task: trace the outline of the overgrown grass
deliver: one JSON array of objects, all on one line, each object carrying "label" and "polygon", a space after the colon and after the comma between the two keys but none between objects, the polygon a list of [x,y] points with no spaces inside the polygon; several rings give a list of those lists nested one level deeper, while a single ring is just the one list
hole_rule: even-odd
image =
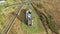
[{"label": "overgrown grass", "polygon": [[[5,6],[7,6],[15,3],[17,3],[12,0],[6,0],[6,2],[1,4],[0,5],[0,11],[1,11],[7,7]],[[15,8],[15,6],[12,6],[12,8]],[[10,6],[9,10],[11,8]]]},{"label": "overgrown grass", "polygon": [[37,6],[38,7],[41,9],[43,8],[42,4],[39,3]]},{"label": "overgrown grass", "polygon": [[21,28],[24,33],[25,34],[27,34],[28,31],[28,34],[35,34],[43,32],[45,32],[44,28],[38,16],[33,8],[31,9],[33,10],[32,14],[34,18],[33,19],[34,21],[32,26],[28,26],[25,24],[23,22]]},{"label": "overgrown grass", "polygon": [[3,27],[4,29],[5,25],[2,20],[2,16],[0,16],[0,25],[4,26]]},{"label": "overgrown grass", "polygon": [[0,34],[1,34],[2,30],[0,28]]},{"label": "overgrown grass", "polygon": [[[40,21],[40,20],[35,17],[34,20],[33,25],[31,26],[27,26],[26,24],[22,23],[22,30],[26,33],[28,33],[24,31],[28,31],[29,34],[34,34],[42,32],[44,32],[44,29]],[[35,14],[35,16],[36,16],[36,15]]]},{"label": "overgrown grass", "polygon": [[[15,2],[13,0],[6,0],[6,2],[5,3],[0,4],[0,25],[2,25],[2,26],[4,28],[6,24],[5,24],[5,22],[3,22],[3,19],[5,20],[6,19],[8,18],[8,15],[4,13],[8,13],[9,11],[12,11],[15,8],[15,6],[12,6],[7,9],[7,11],[2,11],[5,10],[7,5],[14,4]],[[0,29],[0,34],[2,30]],[[7,11],[8,11],[8,12]]]},{"label": "overgrown grass", "polygon": [[51,18],[47,17],[48,21],[48,24],[51,30],[52,31],[58,34],[58,27],[57,25],[54,21],[53,22]]},{"label": "overgrown grass", "polygon": [[[48,25],[51,30],[52,31],[58,34],[58,27],[56,23],[52,21],[52,17],[48,14],[46,12],[47,16],[44,18],[46,18],[48,22],[47,22],[48,24],[47,27]],[[40,9],[44,7],[40,7],[43,6],[41,4],[36,7],[39,7]],[[36,12],[36,13],[40,13],[36,10],[35,8]],[[43,20],[43,17],[41,17],[41,20]]]},{"label": "overgrown grass", "polygon": [[4,7],[0,7],[0,12],[3,12],[1,11],[5,8]]}]

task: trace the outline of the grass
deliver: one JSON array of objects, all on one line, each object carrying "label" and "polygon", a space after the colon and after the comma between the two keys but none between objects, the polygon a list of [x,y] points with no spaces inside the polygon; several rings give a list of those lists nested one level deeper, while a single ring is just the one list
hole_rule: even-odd
[{"label": "grass", "polygon": [[2,30],[0,28],[0,34],[1,34]]},{"label": "grass", "polygon": [[[56,23],[52,21],[51,17],[52,18],[49,14],[45,13],[47,14],[46,18],[47,17],[48,24],[51,30],[52,31],[56,33],[58,33],[58,27]],[[44,7],[40,7],[43,6],[41,4],[37,6],[40,8],[40,9]],[[43,20],[43,17],[41,17],[41,20]],[[37,11],[36,8],[35,10]]]},{"label": "grass", "polygon": [[7,15],[3,13],[4,14],[2,14],[4,18],[7,18]]},{"label": "grass", "polygon": [[0,7],[0,12],[3,12],[1,11],[5,8],[4,7]]},{"label": "grass", "polygon": [[48,21],[48,25],[49,25],[51,30],[56,33],[58,34],[58,27],[56,23],[54,23],[56,22],[51,19],[53,19],[52,16],[51,16],[46,12],[45,12],[48,16],[47,17]]},{"label": "grass", "polygon": [[0,25],[4,26],[3,27],[4,29],[5,25],[1,19],[2,19],[1,17],[0,21]]},{"label": "grass", "polygon": [[[6,0],[6,2],[5,3],[0,4],[0,25],[2,25],[3,29],[5,27],[6,24],[5,24],[5,22],[2,21],[5,20],[8,18],[8,15],[4,13],[8,13],[10,11],[11,12],[15,8],[15,6],[12,6],[8,8],[7,11],[2,11],[6,9],[6,7],[4,7],[10,4],[16,3],[13,0]],[[2,30],[0,29],[0,34]],[[1,7],[1,6],[3,6]],[[7,11],[9,11],[7,12]]]},{"label": "grass", "polygon": [[58,28],[57,24],[48,17],[48,23],[49,21],[48,25],[49,25],[51,30],[56,33],[58,33]]},{"label": "grass", "polygon": [[[29,34],[34,34],[39,33],[44,31],[44,28],[43,28],[41,23],[38,19],[38,23],[37,20],[35,17],[33,26],[28,26],[23,23],[22,26],[22,30],[24,31],[28,31]],[[39,23],[41,24],[38,24]]]},{"label": "grass", "polygon": [[[1,11],[6,8],[6,6],[16,3],[12,0],[6,0],[6,2],[1,4],[0,5],[0,11]],[[14,5],[13,7],[12,5],[12,9],[16,7]],[[11,8],[11,7],[9,8],[10,10]],[[2,6],[2,7],[1,8],[1,6]]]},{"label": "grass", "polygon": [[37,6],[38,7],[41,9],[43,8],[42,4],[39,3]]},{"label": "grass", "polygon": [[[23,31],[25,32],[23,33],[27,33],[27,30],[29,34],[34,34],[42,32],[45,32],[44,28],[41,21],[36,13],[34,9],[33,10],[33,15],[35,18],[34,19],[33,26],[30,26],[32,27],[25,25],[27,24],[22,23],[22,27],[21,25]],[[49,23],[49,24],[52,30],[57,32],[57,26],[53,23],[52,23],[50,18],[48,17],[47,16]],[[7,5],[15,3],[12,1],[14,0],[7,0],[5,4],[4,2],[4,6]],[[2,17],[0,15],[0,25],[2,25],[4,27],[5,26],[2,20],[1,21]],[[14,9],[16,7],[14,6],[11,7],[7,10],[10,11]],[[0,7],[0,11],[1,13],[4,8],[5,10],[5,7]],[[41,8],[40,9],[44,7],[40,4],[37,6]],[[1,15],[5,18],[8,17],[4,14]],[[1,29],[0,32],[2,31]]]},{"label": "grass", "polygon": [[[28,31],[28,34],[35,34],[43,32],[45,32],[44,28],[38,16],[33,8],[31,9],[33,10],[32,14],[34,18],[33,19],[34,21],[32,26],[28,26],[25,24],[23,22],[21,27],[23,28],[21,28],[24,33],[25,34],[26,33],[27,34]],[[32,6],[31,5],[31,7],[32,7]]]}]

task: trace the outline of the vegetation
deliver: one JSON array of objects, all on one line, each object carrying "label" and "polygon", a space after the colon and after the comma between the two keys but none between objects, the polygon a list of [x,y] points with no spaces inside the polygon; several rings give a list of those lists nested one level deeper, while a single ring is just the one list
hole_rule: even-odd
[{"label": "vegetation", "polygon": [[26,33],[27,34],[28,31],[28,34],[37,34],[43,32],[42,34],[46,31],[45,30],[39,18],[34,9],[34,8],[31,9],[33,10],[32,14],[34,18],[33,17],[34,22],[33,20],[33,25],[31,26],[27,26],[26,24],[22,23],[22,30],[24,33],[25,34]]},{"label": "vegetation", "polygon": [[[42,16],[45,16],[46,22],[47,20],[47,25],[51,30],[51,31],[56,33],[57,34],[58,34],[58,27],[56,23],[52,21],[51,16],[50,15],[46,13],[47,15],[46,17],[45,15],[41,16],[40,18],[43,22],[44,18],[43,20],[44,17]],[[41,7],[42,5],[41,4],[36,7],[39,7],[40,9],[44,7]],[[39,12],[38,10],[36,10],[36,9],[35,7],[35,10],[38,12],[36,12],[40,17]],[[41,15],[42,15],[42,14],[41,13]],[[40,6],[40,5],[41,5],[41,6]]]},{"label": "vegetation", "polygon": [[[12,4],[15,3],[13,0],[6,0],[6,2],[1,4],[0,5],[0,24],[3,28],[2,29],[4,28],[6,24],[5,23],[7,20],[6,19],[8,19],[8,14],[5,13],[8,13],[10,11],[11,12],[15,7],[16,6],[12,6],[7,9],[6,8],[7,6]],[[2,30],[0,28],[0,34]],[[5,19],[5,22],[4,21]]]},{"label": "vegetation", "polygon": [[[54,32],[58,34],[58,27],[57,24],[54,21],[52,21],[52,17],[47,12],[45,12],[47,14],[47,16],[45,16],[43,15],[43,16],[41,16],[42,14],[41,14],[38,12],[38,10],[35,9],[34,7],[32,9],[33,10],[33,14],[32,15],[36,18],[34,18],[34,21],[32,26],[28,26],[25,24],[22,21],[21,28],[24,34],[27,34],[28,33],[28,34],[37,34],[37,33],[45,32],[45,30],[42,24],[43,22],[42,21],[44,21],[44,18],[47,22],[46,21],[48,27],[50,28],[52,32]],[[0,4],[0,25],[2,25],[3,28],[5,27],[6,24],[3,22],[3,19],[7,19],[8,18],[8,15],[5,13],[12,12],[15,7],[15,6],[12,6],[10,7],[6,11],[4,11],[6,9],[6,7],[8,7],[11,4],[15,3],[13,0],[7,0],[5,3],[2,4]],[[40,9],[45,8],[42,6],[42,4],[38,4],[37,7],[39,7]],[[0,29],[0,34],[2,30]],[[22,1],[23,1],[23,0]],[[35,10],[34,9],[35,9]],[[38,14],[39,13],[39,14]]]}]

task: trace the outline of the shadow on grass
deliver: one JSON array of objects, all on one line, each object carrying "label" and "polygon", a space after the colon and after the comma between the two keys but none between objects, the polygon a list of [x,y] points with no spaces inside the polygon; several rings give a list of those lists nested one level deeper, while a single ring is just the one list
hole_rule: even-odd
[{"label": "shadow on grass", "polygon": [[[20,13],[20,14],[17,15],[17,19],[18,19],[23,23],[27,25],[26,18],[26,9],[22,9]],[[13,13],[12,11],[12,15],[15,15],[14,11]]]}]

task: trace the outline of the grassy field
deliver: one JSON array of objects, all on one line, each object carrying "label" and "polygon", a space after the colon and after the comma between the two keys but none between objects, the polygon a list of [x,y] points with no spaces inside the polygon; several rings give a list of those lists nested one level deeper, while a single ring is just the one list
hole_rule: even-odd
[{"label": "grassy field", "polygon": [[[32,26],[28,26],[26,24],[22,23],[22,29],[25,32],[26,31],[27,34],[38,34],[38,33],[41,33],[41,34],[45,32],[43,25],[42,25],[42,22],[40,20],[34,9],[33,9],[33,7],[32,7],[32,10],[33,10],[32,13],[34,18],[33,19],[34,21],[33,21],[33,25]],[[41,32],[43,32],[41,33]]]},{"label": "grassy field", "polygon": [[6,2],[1,4],[0,5],[0,34],[1,32],[4,28],[7,23],[6,22],[8,19],[8,13],[13,11],[13,10],[15,6],[12,6],[8,8],[5,7],[8,5],[15,3],[13,0],[6,0]]},{"label": "grassy field", "polygon": [[[15,22],[11,30],[10,30],[10,32],[9,32],[10,34],[21,34],[22,32],[23,34],[45,34],[46,33],[44,28],[40,19],[40,18],[36,12],[36,10],[34,10],[34,8],[31,6],[32,9],[32,14],[34,18],[33,18],[34,21],[33,21],[33,25],[32,26],[27,26],[25,23],[25,22],[20,22],[21,21],[16,18]],[[3,7],[0,7],[0,34],[4,27],[6,26],[7,23],[6,22],[10,18],[8,14],[10,14],[11,12],[14,11],[15,6],[12,6],[8,8],[5,7],[6,5],[8,5],[15,3],[13,0],[7,0],[5,3],[2,4],[1,6],[3,6]],[[55,32],[57,26],[55,26],[55,24],[54,24],[55,22],[49,22],[49,25],[52,25],[50,26],[52,28],[52,30],[54,30]],[[45,11],[52,15],[53,16],[56,13],[52,12],[53,10],[50,13],[47,11]],[[41,4],[38,5],[38,7],[40,7],[40,9],[44,7]],[[48,21],[51,21],[51,19],[49,19],[50,17],[47,17],[49,19]],[[21,15],[23,17],[25,15],[23,14],[23,16]],[[21,19],[24,19],[24,18],[21,18]],[[19,30],[19,28],[21,29]],[[18,0],[15,0],[18,1]],[[57,15],[54,18],[56,17]],[[49,7],[49,8],[51,8]],[[52,14],[51,13],[52,12]],[[20,24],[20,23],[22,23]],[[21,31],[23,31],[21,32]],[[47,5],[46,5],[47,6]],[[47,7],[46,7],[47,8]],[[20,16],[19,16],[20,17]],[[8,18],[9,17],[9,18]],[[56,20],[56,19],[55,19]],[[58,20],[59,21],[59,20]],[[20,33],[19,33],[20,32]]]},{"label": "grassy field", "polygon": [[[15,23],[9,33],[10,34],[23,34],[21,33],[26,34],[45,34],[45,30],[43,26],[41,21],[40,20],[33,7],[31,5],[32,9],[32,14],[34,18],[33,19],[34,21],[32,26],[27,26],[24,21],[27,20],[25,18],[25,16],[24,12],[21,11],[21,12],[17,18],[14,23]],[[22,10],[24,11],[26,10]],[[18,24],[19,24],[19,25],[18,26]],[[13,31],[13,32],[12,33],[12,31]],[[24,20],[24,19],[25,19],[25,20]]]}]

